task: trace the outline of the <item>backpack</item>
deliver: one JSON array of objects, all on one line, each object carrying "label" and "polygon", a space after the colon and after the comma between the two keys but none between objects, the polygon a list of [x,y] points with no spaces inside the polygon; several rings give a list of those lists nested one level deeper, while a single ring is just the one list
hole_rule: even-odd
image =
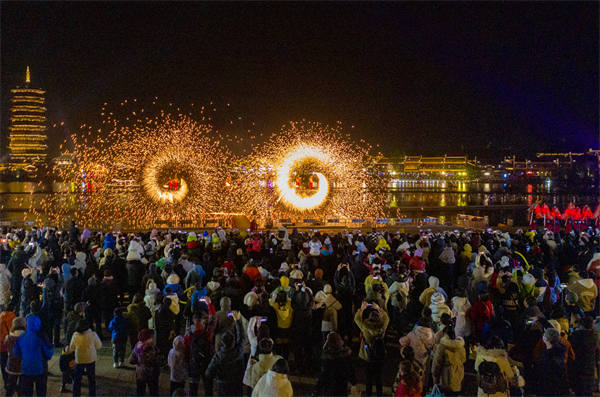
[{"label": "backpack", "polygon": [[385,342],[383,338],[383,333],[374,339],[371,343],[371,345],[365,342],[365,346],[369,360],[370,361],[374,361],[378,362],[383,361],[386,353]]},{"label": "backpack", "polygon": [[202,375],[210,363],[212,358],[212,350],[210,345],[210,341],[206,339],[204,333],[198,335],[194,335],[190,350],[190,368],[189,366],[190,377],[196,377],[196,373]]},{"label": "backpack", "polygon": [[501,371],[499,366],[496,362],[486,361],[485,360],[479,365],[478,376],[478,384],[485,394],[505,393],[508,389],[508,383],[504,375]]}]

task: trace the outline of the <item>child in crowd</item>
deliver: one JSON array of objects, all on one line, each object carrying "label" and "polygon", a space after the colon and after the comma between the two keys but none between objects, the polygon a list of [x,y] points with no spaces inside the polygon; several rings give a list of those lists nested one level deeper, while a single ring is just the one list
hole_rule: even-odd
[{"label": "child in crowd", "polygon": [[114,317],[111,321],[108,328],[112,333],[113,359],[113,368],[121,367],[125,359],[126,344],[128,335],[127,320],[124,316],[122,308],[116,308],[114,311]]},{"label": "child in crowd", "polygon": [[61,393],[69,393],[69,390],[67,388],[67,384],[73,383],[74,370],[76,365],[75,358],[75,352],[71,350],[69,344],[63,348],[62,353],[59,359],[59,367],[61,371]]},{"label": "child in crowd", "polygon": [[181,336],[177,336],[173,341],[173,347],[170,351],[168,357],[168,365],[170,368],[170,394],[172,395],[176,389],[185,389],[185,382],[187,378],[187,367],[184,349],[184,338]]}]

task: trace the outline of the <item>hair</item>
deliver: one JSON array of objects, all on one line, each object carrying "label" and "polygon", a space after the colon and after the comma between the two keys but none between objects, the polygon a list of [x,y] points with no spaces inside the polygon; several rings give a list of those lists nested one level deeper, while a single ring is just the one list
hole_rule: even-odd
[{"label": "hair", "polygon": [[123,312],[123,309],[119,307],[115,309],[113,315],[116,317],[122,316]]},{"label": "hair", "polygon": [[443,332],[448,338],[452,340],[456,340],[456,336],[455,331],[453,326],[448,326],[444,328]]},{"label": "hair", "polygon": [[287,375],[289,371],[289,367],[287,362],[285,359],[281,358],[275,362],[272,367],[272,371],[277,372],[275,373],[283,374]]},{"label": "hair", "polygon": [[484,302],[490,301],[490,296],[488,292],[487,291],[483,291],[479,293],[479,299]]},{"label": "hair", "polygon": [[[418,325],[423,327],[430,328],[432,327],[433,323],[432,319],[428,317],[421,317],[418,321]],[[450,327],[446,327],[445,329],[448,328]]]},{"label": "hair", "polygon": [[583,327],[585,330],[589,330],[593,329],[594,320],[593,317],[589,316],[585,316],[581,321],[581,323]]},{"label": "hair", "polygon": [[421,313],[422,317],[431,318],[432,316],[432,312],[431,308],[427,307],[424,307]]},{"label": "hair", "polygon": [[259,341],[259,347],[261,354],[268,354],[272,352],[273,344],[273,340],[269,338],[264,338]]},{"label": "hair", "polygon": [[276,302],[281,306],[285,306],[287,302],[287,295],[285,291],[281,290],[277,293]]},{"label": "hair", "polygon": [[104,277],[112,277],[112,271],[109,269],[104,270],[104,274],[103,272]]},{"label": "hair", "polygon": [[415,354],[414,349],[410,346],[409,345],[402,347],[400,350],[400,354],[402,359],[411,361],[415,358]]},{"label": "hair", "polygon": [[460,289],[457,289],[455,296],[462,298],[464,298],[468,297],[468,295],[467,291],[463,288],[458,288]]},{"label": "hair", "polygon": [[408,389],[415,390],[419,389],[420,383],[420,378],[411,361],[405,360],[400,363],[399,368],[401,373],[400,377],[400,381],[404,381]]},{"label": "hair", "polygon": [[489,349],[504,349],[504,343],[501,338],[495,335],[490,338],[490,339],[487,344],[486,348]]},{"label": "hair", "polygon": [[554,319],[558,320],[559,319],[565,317],[565,310],[563,306],[559,303],[556,303],[553,308],[551,315],[551,318]]},{"label": "hair", "polygon": [[224,332],[222,335],[222,345],[227,349],[229,349],[235,346],[235,339],[234,335],[230,332]]},{"label": "hair", "polygon": [[452,317],[447,313],[443,313],[440,318],[440,324],[442,324],[446,326],[451,326],[452,324]]},{"label": "hair", "polygon": [[75,267],[71,267],[70,272],[71,276],[76,276],[78,271],[79,270]]},{"label": "hair", "polygon": [[135,304],[143,303],[144,299],[141,293],[140,294],[139,292],[134,295],[132,303]]},{"label": "hair", "polygon": [[7,305],[7,306],[6,310],[10,312],[14,312],[16,307],[16,303],[12,301],[10,301]]},{"label": "hair", "polygon": [[537,302],[536,298],[532,296],[528,296],[525,300],[524,304],[525,302],[526,307],[532,307],[536,306]]},{"label": "hair", "polygon": [[165,292],[167,295],[171,295],[173,291],[171,287],[167,287],[165,290]]},{"label": "hair", "polygon": [[80,333],[84,333],[86,331],[90,328],[89,325],[88,321],[84,319],[80,320],[79,320],[76,326],[76,332]]}]

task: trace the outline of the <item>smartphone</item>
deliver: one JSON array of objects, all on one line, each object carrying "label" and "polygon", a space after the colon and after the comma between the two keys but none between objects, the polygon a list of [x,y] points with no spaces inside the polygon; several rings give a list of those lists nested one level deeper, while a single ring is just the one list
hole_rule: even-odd
[{"label": "smartphone", "polygon": [[529,325],[534,323],[534,320],[532,319],[530,320],[526,320],[526,324],[528,324]]},{"label": "smartphone", "polygon": [[203,298],[199,298],[199,301],[202,302],[206,302],[206,298],[202,297]]},{"label": "smartphone", "polygon": [[45,283],[41,282],[37,284],[38,287],[42,287],[45,285],[43,284]]},{"label": "smartphone", "polygon": [[371,303],[367,303],[368,308],[369,306],[373,306],[373,304]]},{"label": "smartphone", "polygon": [[35,243],[31,242],[30,241],[29,246],[34,246],[34,244]]},{"label": "smartphone", "polygon": [[227,315],[229,317],[233,317],[233,313],[232,312],[228,312]]},{"label": "smartphone", "polygon": [[267,320],[267,318],[265,317],[260,317],[256,320],[259,322],[266,322]]},{"label": "smartphone", "polygon": [[568,284],[566,283],[561,283],[560,286],[562,288],[567,288],[568,286]]},{"label": "smartphone", "polygon": [[270,248],[270,252],[272,255],[273,251],[273,248]]},{"label": "smartphone", "polygon": [[374,280],[378,280],[379,278],[379,276],[374,276],[373,278]]}]

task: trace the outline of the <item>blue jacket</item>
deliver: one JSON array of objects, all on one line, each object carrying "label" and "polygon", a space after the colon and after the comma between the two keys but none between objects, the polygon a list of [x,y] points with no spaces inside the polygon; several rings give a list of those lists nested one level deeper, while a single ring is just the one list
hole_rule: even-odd
[{"label": "blue jacket", "polygon": [[172,292],[172,293],[177,294],[178,298],[179,297],[180,301],[184,294],[184,292],[181,288],[180,284],[166,284],[164,289],[163,290],[163,295],[166,295],[166,290],[169,286],[171,288]]},{"label": "blue jacket", "polygon": [[204,279],[206,273],[202,266],[203,265],[198,264],[193,266],[193,271],[195,271],[198,275],[201,281]]},{"label": "blue jacket", "polygon": [[112,339],[126,340],[128,336],[127,323],[127,319],[123,316],[115,316],[111,321],[108,328],[112,333]]},{"label": "blue jacket", "polygon": [[34,315],[30,315],[27,319],[27,331],[22,334],[17,341],[13,350],[13,354],[21,359],[21,370],[23,375],[33,376],[43,374],[44,370],[44,365],[43,360],[49,361],[52,357],[54,352],[52,347],[48,347],[44,342],[37,334],[41,326],[41,322],[38,316]]},{"label": "blue jacket", "polygon": [[109,249],[114,250],[115,246],[116,246],[116,242],[111,234],[107,234],[104,239],[104,246],[103,248],[104,250]]}]

